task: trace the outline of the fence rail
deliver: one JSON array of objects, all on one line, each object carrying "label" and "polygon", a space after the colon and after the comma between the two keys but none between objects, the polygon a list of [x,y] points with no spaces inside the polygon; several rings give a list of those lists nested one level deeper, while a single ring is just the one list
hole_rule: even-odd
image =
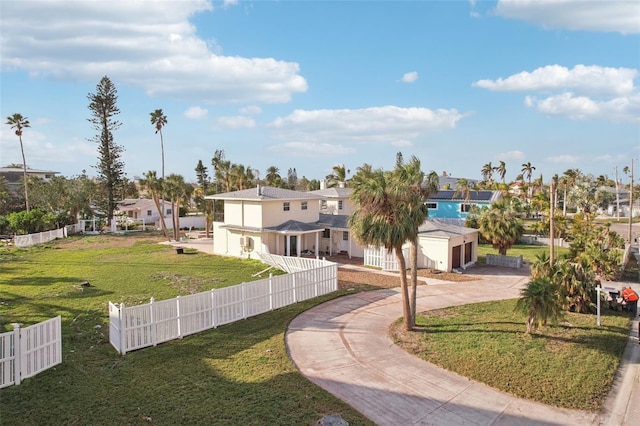
[{"label": "fence rail", "polygon": [[40,244],[59,238],[66,238],[67,235],[65,227],[54,230],[52,230],[34,234],[22,235],[16,235],[14,238],[14,243],[16,247],[24,248],[31,247],[36,244]]},{"label": "fence rail", "polygon": [[[309,262],[299,262],[297,268],[304,264],[312,268],[261,280],[160,301],[151,300],[148,304],[127,307],[109,302],[110,342],[115,349],[123,355],[128,352],[186,336],[257,315],[337,290],[337,264],[323,260],[309,259],[301,259]],[[282,257],[274,255],[271,260],[282,264],[293,264]]]},{"label": "fence rail", "polygon": [[57,317],[22,329],[18,324],[14,324],[14,330],[0,334],[0,388],[21,384],[22,380],[33,376],[62,362],[61,317]]}]

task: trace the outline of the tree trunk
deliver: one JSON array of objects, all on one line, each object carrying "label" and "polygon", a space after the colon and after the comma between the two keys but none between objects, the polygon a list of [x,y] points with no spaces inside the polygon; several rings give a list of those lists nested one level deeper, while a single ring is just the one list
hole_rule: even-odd
[{"label": "tree trunk", "polygon": [[163,201],[163,205],[161,208],[160,206],[159,199],[157,193],[154,191],[152,191],[152,197],[155,205],[160,215],[160,221],[161,227],[163,234],[168,241],[170,241],[170,239],[167,232],[166,224],[164,219],[164,199]]},{"label": "tree trunk", "polygon": [[162,163],[162,178],[164,182],[165,174],[165,158],[164,153],[163,136],[161,128],[159,131],[160,132],[161,142]]},{"label": "tree trunk", "polygon": [[395,247],[396,256],[397,258],[400,276],[401,284],[402,299],[403,311],[403,322],[406,330],[409,331],[413,330],[414,325],[411,320],[411,311],[409,297],[408,286],[406,272],[406,264],[404,256],[402,252],[402,246],[398,247]]},{"label": "tree trunk", "polygon": [[30,210],[28,195],[28,188],[27,169],[26,160],[24,152],[23,144],[22,140],[21,135],[19,137],[20,141],[21,151],[23,162],[23,180],[25,199],[26,210],[28,214]]},{"label": "tree trunk", "polygon": [[410,299],[410,312],[411,324],[412,328],[415,327],[416,322],[417,308],[417,271],[418,267],[417,263],[418,255],[418,237],[411,242],[410,252],[411,260],[411,286],[412,284]]}]

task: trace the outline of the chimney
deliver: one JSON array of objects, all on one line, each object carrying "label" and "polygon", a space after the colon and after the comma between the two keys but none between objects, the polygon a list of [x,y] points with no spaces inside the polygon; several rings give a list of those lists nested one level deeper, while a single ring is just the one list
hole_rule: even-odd
[{"label": "chimney", "polygon": [[339,182],[338,183],[338,187],[341,188],[345,188],[345,182],[343,181]]},{"label": "chimney", "polygon": [[262,196],[262,189],[260,184],[258,184],[257,187],[257,196]]},{"label": "chimney", "polygon": [[320,188],[321,190],[326,189],[326,181],[325,179],[321,179],[320,182]]}]

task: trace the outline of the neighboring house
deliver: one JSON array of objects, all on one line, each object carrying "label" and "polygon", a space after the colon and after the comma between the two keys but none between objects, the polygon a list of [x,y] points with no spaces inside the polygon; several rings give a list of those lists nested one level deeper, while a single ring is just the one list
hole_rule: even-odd
[{"label": "neighboring house", "polygon": [[463,194],[458,193],[454,190],[441,190],[429,197],[426,203],[428,208],[428,218],[436,219],[458,225],[463,225],[469,212],[473,206],[484,207],[488,207],[494,202],[502,198],[502,192],[489,190],[470,190],[468,201]]},{"label": "neighboring house", "polygon": [[[125,199],[119,202],[118,202],[115,214],[122,213],[130,218],[145,224],[145,225],[150,224],[154,225],[159,223],[160,215],[152,199]],[[166,222],[169,227],[171,220],[171,203],[161,200],[160,201],[160,205],[163,210],[164,217],[170,219]]]},{"label": "neighboring house", "polygon": [[[2,167],[0,170],[0,176],[5,178],[7,181],[8,191],[17,192],[22,190],[24,172],[22,167],[17,168],[11,167]],[[35,177],[47,181],[53,178],[58,172],[47,170],[39,170],[27,168],[27,173],[28,177]]]},{"label": "neighboring house", "polygon": [[316,248],[320,246],[320,241],[326,227],[318,224],[322,196],[315,194],[260,185],[256,188],[206,196],[206,199],[223,201],[223,216],[216,211],[214,215],[213,232],[213,252],[220,255],[247,256],[252,252],[264,252],[281,255],[299,256],[305,252],[318,254]]},{"label": "neighboring house", "polygon": [[[455,190],[458,182],[462,178],[453,177],[445,174],[438,176],[439,182],[439,188],[445,190]],[[473,179],[466,179],[470,187],[477,185],[480,181]]]}]

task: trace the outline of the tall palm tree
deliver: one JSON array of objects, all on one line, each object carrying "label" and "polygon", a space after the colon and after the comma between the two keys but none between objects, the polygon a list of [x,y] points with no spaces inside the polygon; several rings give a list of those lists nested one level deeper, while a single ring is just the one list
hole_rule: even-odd
[{"label": "tall palm tree", "polygon": [[22,138],[23,128],[29,128],[30,124],[27,118],[18,113],[14,113],[14,114],[8,117],[6,124],[10,125],[12,129],[15,128],[15,133],[19,138],[23,163],[23,182],[25,198],[26,210],[28,214],[29,211],[28,187],[27,174],[27,168]]},{"label": "tall palm tree", "polygon": [[532,166],[530,161],[522,164],[522,168],[521,170],[523,177],[526,177],[530,187],[531,184],[532,174],[535,169],[536,171],[536,167]]},{"label": "tall palm tree", "polygon": [[503,184],[505,184],[506,169],[506,165],[504,161],[499,161],[499,165],[496,167],[494,167],[494,171],[496,171],[499,175],[501,179]]},{"label": "tall palm tree", "polygon": [[491,162],[487,162],[489,163],[484,164],[481,170],[481,174],[483,178],[483,180],[487,183],[488,187],[491,187],[493,182],[492,183],[492,178],[494,170],[494,169]]},{"label": "tall palm tree", "polygon": [[161,141],[162,163],[162,178],[164,181],[165,175],[165,167],[164,152],[163,135],[162,131],[163,127],[167,124],[167,117],[163,113],[163,109],[156,109],[154,112],[150,113],[151,119],[151,124],[155,126],[156,134],[160,133]]},{"label": "tall palm tree", "polygon": [[572,188],[575,185],[576,181],[582,174],[580,170],[576,168],[572,168],[565,171],[563,175],[565,184],[564,187],[563,210],[563,215],[566,216],[567,196],[568,188]]},{"label": "tall palm tree", "polygon": [[385,247],[389,252],[394,251],[397,259],[400,275],[404,326],[409,331],[413,326],[411,319],[411,308],[408,291],[406,271],[406,263],[402,250],[402,246],[414,232],[414,225],[407,220],[409,210],[397,195],[393,177],[391,173],[386,173],[381,169],[373,170],[370,165],[366,164],[357,170],[351,181],[352,192],[351,199],[355,206],[355,210],[349,217],[349,225],[352,233],[361,244],[369,244],[380,247]]},{"label": "tall palm tree", "polygon": [[167,230],[164,215],[165,214],[164,207],[164,198],[163,201],[163,206],[160,206],[160,200],[159,202],[160,195],[163,191],[163,185],[164,181],[157,178],[157,173],[154,171],[149,171],[144,174],[144,178],[139,181],[141,187],[149,191],[151,195],[157,210],[159,212],[161,228],[164,235],[170,241]]}]

